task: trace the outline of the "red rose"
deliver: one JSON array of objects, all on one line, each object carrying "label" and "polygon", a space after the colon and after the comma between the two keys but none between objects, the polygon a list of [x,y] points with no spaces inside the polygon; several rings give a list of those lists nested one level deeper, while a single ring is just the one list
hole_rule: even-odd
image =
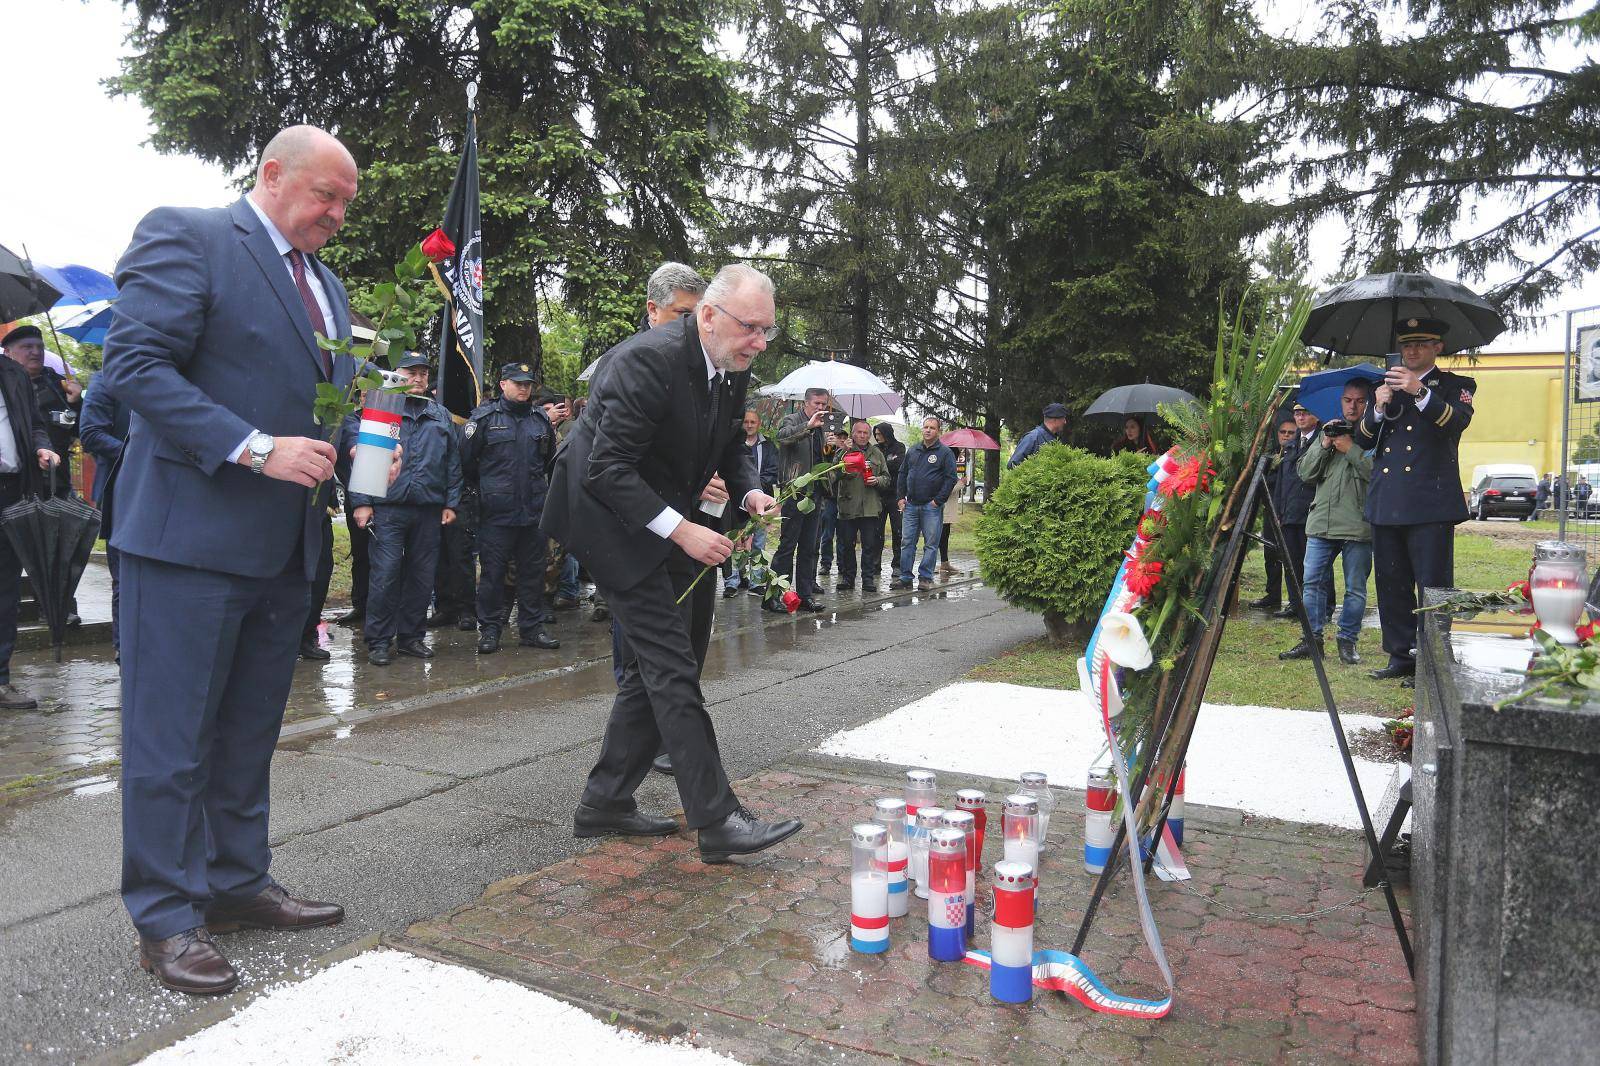
[{"label": "red rose", "polygon": [[424,254],[433,262],[437,263],[454,255],[457,249],[452,240],[440,229],[436,229],[421,241],[421,248]]},{"label": "red rose", "polygon": [[1524,581],[1515,582],[1507,587],[1507,591],[1520,594],[1524,601],[1531,601],[1531,590],[1529,581],[1523,580]]},{"label": "red rose", "polygon": [[1577,636],[1581,642],[1588,642],[1594,638],[1598,627],[1596,622],[1590,621],[1576,626],[1575,631]]},{"label": "red rose", "polygon": [[865,477],[868,471],[867,459],[863,453],[858,451],[850,451],[842,458],[842,465],[845,472],[856,476]]},{"label": "red rose", "polygon": [[800,596],[792,588],[784,591],[781,598],[781,602],[788,613],[795,613],[798,609],[802,601]]}]

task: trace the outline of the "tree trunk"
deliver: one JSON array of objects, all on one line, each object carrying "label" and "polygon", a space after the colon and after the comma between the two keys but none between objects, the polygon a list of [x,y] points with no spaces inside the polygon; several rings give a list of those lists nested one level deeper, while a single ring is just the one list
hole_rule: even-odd
[{"label": "tree trunk", "polygon": [[1043,616],[1048,639],[1054,647],[1063,647],[1086,644],[1093,627],[1091,623],[1084,621],[1069,621],[1058,612],[1046,611]]}]

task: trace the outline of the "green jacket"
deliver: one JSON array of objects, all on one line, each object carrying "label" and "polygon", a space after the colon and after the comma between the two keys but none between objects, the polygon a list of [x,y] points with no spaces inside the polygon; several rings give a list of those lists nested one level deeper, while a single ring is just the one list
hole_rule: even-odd
[{"label": "green jacket", "polygon": [[1327,445],[1325,436],[1318,432],[1296,466],[1301,479],[1316,486],[1314,500],[1306,522],[1306,534],[1326,539],[1367,542],[1372,539],[1371,529],[1363,516],[1374,461],[1355,444],[1345,454]]},{"label": "green jacket", "polygon": [[[863,478],[840,471],[835,471],[828,476],[833,488],[839,519],[851,519],[877,517],[882,514],[882,502],[878,490],[888,476],[888,464],[880,448],[875,444],[868,444],[865,453],[870,473],[879,479],[878,485],[868,486]],[[858,450],[852,445],[848,451]]]}]

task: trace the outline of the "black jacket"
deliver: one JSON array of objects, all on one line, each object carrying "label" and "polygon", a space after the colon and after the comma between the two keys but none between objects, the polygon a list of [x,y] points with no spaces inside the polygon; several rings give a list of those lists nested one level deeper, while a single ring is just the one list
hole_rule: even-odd
[{"label": "black jacket", "polygon": [[1304,443],[1298,429],[1296,435],[1283,450],[1278,472],[1274,500],[1282,523],[1292,525],[1305,525],[1315,496],[1315,485],[1304,481],[1298,473],[1297,466],[1300,458],[1315,441],[1316,429]]},{"label": "black jacket", "polygon": [[770,495],[776,495],[779,474],[778,449],[774,442],[764,436],[759,436],[760,452],[759,463],[755,458],[756,446],[740,442],[745,452],[757,469],[758,479],[762,490]]},{"label": "black jacket", "polygon": [[46,494],[44,473],[39,466],[36,453],[39,449],[52,449],[50,437],[45,431],[43,418],[38,406],[34,385],[26,370],[10,358],[0,357],[0,397],[5,403],[18,456],[23,496]]},{"label": "black jacket", "polygon": [[731,512],[750,490],[759,488],[756,471],[743,445],[742,418],[749,372],[723,375],[715,420],[711,419],[705,360],[694,315],[631,337],[609,351],[591,379],[589,403],[557,453],[542,529],[571,550],[603,588],[623,590],[633,587],[675,554],[688,560],[670,541],[647,529],[666,506],[689,518],[713,472],[719,472],[728,486]]},{"label": "black jacket", "polygon": [[1428,401],[1419,408],[1417,399],[1401,392],[1395,401],[1399,414],[1388,420],[1375,403],[1355,427],[1354,436],[1359,447],[1374,449],[1374,467],[1366,501],[1365,518],[1374,525],[1406,525],[1465,521],[1468,515],[1460,484],[1458,453],[1461,436],[1473,417],[1474,379],[1435,368],[1423,378]]},{"label": "black jacket", "polygon": [[115,474],[129,430],[130,414],[126,406],[119,403],[102,382],[87,389],[80,414],[79,432],[84,451],[95,458],[95,474],[91,490],[93,502],[101,511],[101,535],[109,539],[112,527]]},{"label": "black jacket", "polygon": [[[459,509],[463,478],[460,436],[448,412],[437,402],[422,396],[407,396],[403,410],[400,436],[403,458],[400,472],[381,500],[351,492],[347,503],[350,507],[401,504]],[[344,455],[354,443],[359,429],[360,415],[359,410],[346,417],[339,452]]]},{"label": "black jacket", "polygon": [[539,404],[515,405],[501,397],[474,410],[462,430],[464,441],[460,463],[467,479],[475,481],[478,491],[478,522],[484,525],[521,526],[538,525],[547,500],[548,478],[556,450],[556,434],[547,416]]}]

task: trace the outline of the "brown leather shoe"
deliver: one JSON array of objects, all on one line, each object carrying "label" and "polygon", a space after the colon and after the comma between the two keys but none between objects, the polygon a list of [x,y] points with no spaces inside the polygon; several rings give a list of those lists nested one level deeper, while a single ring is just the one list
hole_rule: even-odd
[{"label": "brown leather shoe", "polygon": [[272,884],[249,900],[216,900],[206,911],[207,928],[214,933],[228,933],[244,928],[269,929],[300,929],[327,926],[339,923],[344,918],[344,909],[336,904],[310,901],[292,897],[280,885]]},{"label": "brown leather shoe", "polygon": [[214,995],[226,993],[234,989],[238,982],[238,975],[226,958],[219,952],[206,928],[196,927],[167,938],[156,940],[140,936],[140,967],[155,976],[161,985],[168,989],[193,995]]}]

